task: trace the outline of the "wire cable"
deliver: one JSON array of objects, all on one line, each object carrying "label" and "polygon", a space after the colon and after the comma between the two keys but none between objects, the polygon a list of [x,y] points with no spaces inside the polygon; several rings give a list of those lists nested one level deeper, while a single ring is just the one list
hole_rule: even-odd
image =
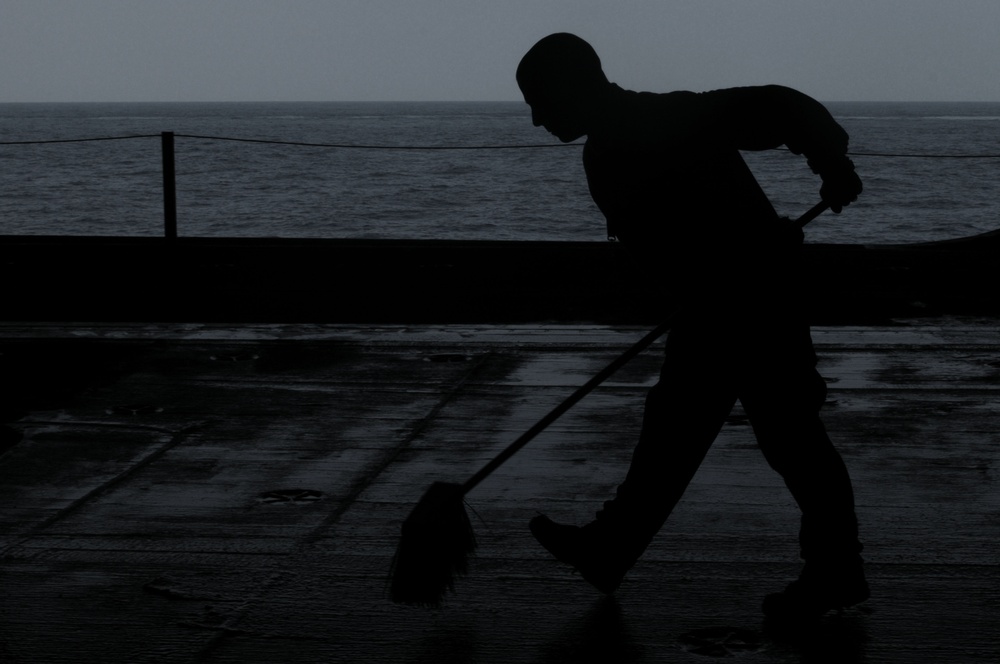
[{"label": "wire cable", "polygon": [[361,144],[340,144],[303,142],[240,138],[185,134],[175,134],[176,137],[183,138],[206,140],[226,141],[307,147],[335,148],[340,149],[391,150],[438,150],[442,151],[453,150],[495,150],[582,147],[582,144],[519,144],[510,145],[434,146],[381,145]]},{"label": "wire cable", "polygon": [[[547,144],[473,145],[468,146],[446,145],[390,145],[323,143],[230,137],[176,133],[174,137],[201,140],[237,142],[288,146],[339,149],[414,151],[457,151],[565,148],[582,147],[584,143]],[[1000,159],[1000,154],[939,154],[864,152],[849,151],[846,155],[854,157],[940,159]],[[155,138],[159,138],[163,134],[143,134],[143,135],[26,141],[0,141],[0,145],[34,145]],[[774,148],[775,151],[791,152],[786,148]]]},{"label": "wire cable", "polygon": [[144,138],[159,138],[162,134],[150,134],[146,135],[133,135],[106,137],[80,138],[78,139],[58,139],[46,140],[24,141],[0,141],[0,145],[35,145],[50,144],[73,143],[104,141],[124,140]]}]

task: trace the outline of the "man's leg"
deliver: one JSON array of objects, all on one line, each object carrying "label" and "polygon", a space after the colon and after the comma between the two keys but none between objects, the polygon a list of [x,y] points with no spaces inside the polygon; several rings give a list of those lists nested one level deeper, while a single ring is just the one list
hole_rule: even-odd
[{"label": "man's leg", "polygon": [[749,417],[760,447],[769,464],[781,475],[802,512],[800,536],[801,554],[806,564],[801,578],[782,593],[768,598],[764,610],[771,615],[821,614],[831,608],[854,604],[868,598],[868,588],[863,574],[852,484],[845,464],[830,440],[819,417],[819,411],[826,394],[825,382],[808,359],[812,354],[811,343],[786,344],[762,348],[756,357],[765,361],[746,371],[740,390],[740,399]]},{"label": "man's leg", "polygon": [[605,503],[595,521],[581,528],[556,524],[544,517],[537,517],[530,525],[535,536],[555,557],[577,568],[587,580],[604,592],[613,592],[662,526],[686,489],[735,403],[736,395],[731,372],[732,358],[717,345],[718,327],[707,330],[682,327],[671,332],[659,381],[647,394],[642,428],[629,470],[614,499]]}]

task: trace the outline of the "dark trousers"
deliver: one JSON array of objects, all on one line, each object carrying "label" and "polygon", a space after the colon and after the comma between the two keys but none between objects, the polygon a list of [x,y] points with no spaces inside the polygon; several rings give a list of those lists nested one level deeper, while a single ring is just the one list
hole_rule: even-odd
[{"label": "dark trousers", "polygon": [[808,326],[787,314],[789,302],[768,298],[765,302],[714,312],[701,311],[677,322],[668,337],[660,379],[647,396],[642,429],[627,477],[619,487],[615,499],[606,503],[597,520],[614,528],[630,550],[627,558],[637,559],[677,504],[738,399],[742,404],[767,463],[780,474],[802,512],[801,551],[807,563],[856,559],[860,549],[852,486],[845,464],[830,440],[818,415],[826,395],[826,383],[816,370],[816,359]]}]

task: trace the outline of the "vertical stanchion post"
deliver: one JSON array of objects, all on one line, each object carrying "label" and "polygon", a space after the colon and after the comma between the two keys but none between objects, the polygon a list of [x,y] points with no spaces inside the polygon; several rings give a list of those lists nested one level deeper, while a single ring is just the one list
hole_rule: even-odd
[{"label": "vertical stanchion post", "polygon": [[175,179],[174,132],[161,132],[162,151],[164,220],[164,229],[165,237],[169,239],[175,239],[177,235],[176,183]]}]

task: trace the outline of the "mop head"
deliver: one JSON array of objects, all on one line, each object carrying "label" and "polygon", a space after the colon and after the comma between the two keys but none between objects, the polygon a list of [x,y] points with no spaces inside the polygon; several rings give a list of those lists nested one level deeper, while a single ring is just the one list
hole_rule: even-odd
[{"label": "mop head", "polygon": [[439,606],[447,590],[453,589],[456,577],[466,574],[468,556],[474,551],[476,544],[471,524],[465,510],[461,485],[437,482],[429,488],[402,525],[402,535],[390,571],[390,593],[392,602],[426,606]]}]

